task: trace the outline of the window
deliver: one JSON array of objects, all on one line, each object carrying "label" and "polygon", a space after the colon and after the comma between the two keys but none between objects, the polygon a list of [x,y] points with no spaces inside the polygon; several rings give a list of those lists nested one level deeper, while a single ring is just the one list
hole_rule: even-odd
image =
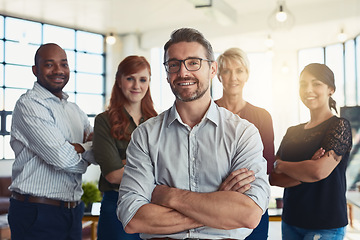
[{"label": "window", "polygon": [[69,101],[76,102],[83,111],[88,114],[92,125],[95,115],[103,111],[105,100],[105,68],[104,35],[73,29],[0,15],[0,100],[1,112],[0,159],[14,159],[13,152],[9,144],[12,112],[18,98],[29,89],[33,87],[33,84],[36,80],[31,68],[34,62],[34,55],[39,46],[44,43],[53,42],[65,49],[68,58],[70,70],[70,80],[63,90],[69,94]]},{"label": "window", "polygon": [[342,105],[343,106],[345,101],[344,88],[344,63],[343,44],[340,43],[332,45],[326,46],[325,51],[325,62],[328,67],[333,71],[335,79],[336,88],[337,88],[333,96],[333,97],[337,102],[338,105]]},{"label": "window", "polygon": [[151,67],[151,73],[152,73],[150,86],[151,90],[151,94],[154,104],[156,111],[159,113],[169,108],[173,105],[175,98],[169,85],[166,78],[166,74],[165,69],[163,65],[163,53],[164,53],[162,48],[152,48],[151,51],[151,59],[150,63]]}]

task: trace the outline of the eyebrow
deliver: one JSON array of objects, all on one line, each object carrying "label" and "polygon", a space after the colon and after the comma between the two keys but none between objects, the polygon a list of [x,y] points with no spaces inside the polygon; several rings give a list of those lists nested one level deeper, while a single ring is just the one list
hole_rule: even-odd
[{"label": "eyebrow", "polygon": [[[204,59],[204,58],[196,56],[189,56],[184,59],[182,59],[183,60],[197,58]],[[171,58],[166,61],[179,60],[181,60],[179,59],[175,58]]]},{"label": "eyebrow", "polygon": [[[44,62],[55,62],[55,60],[53,59],[45,59]],[[69,60],[65,59],[62,59],[59,61],[63,62],[67,62]]]},{"label": "eyebrow", "polygon": [[[312,79],[309,81],[313,82],[317,81],[322,82],[322,81],[316,78]],[[306,82],[306,80],[300,80],[299,82],[301,83],[302,82]]]}]

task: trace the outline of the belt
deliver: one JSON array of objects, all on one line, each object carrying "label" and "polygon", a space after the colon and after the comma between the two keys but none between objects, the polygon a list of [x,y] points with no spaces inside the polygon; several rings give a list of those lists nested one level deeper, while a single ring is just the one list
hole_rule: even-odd
[{"label": "belt", "polygon": [[[180,239],[175,239],[166,237],[164,238],[152,238],[148,240],[178,240]],[[182,240],[210,240],[212,239],[208,239],[194,238],[186,238]],[[220,239],[223,240],[236,240],[234,239]]]},{"label": "belt", "polygon": [[30,195],[24,195],[13,191],[11,197],[16,200],[24,202],[37,203],[51,205],[59,207],[63,207],[69,209],[75,208],[77,206],[82,202],[80,201],[64,201],[58,200],[42,197],[38,197]]}]

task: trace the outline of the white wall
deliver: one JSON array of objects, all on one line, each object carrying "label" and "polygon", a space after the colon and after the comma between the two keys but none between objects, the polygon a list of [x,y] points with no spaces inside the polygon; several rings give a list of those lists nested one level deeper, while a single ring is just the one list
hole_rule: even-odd
[{"label": "white wall", "polygon": [[0,176],[7,176],[11,175],[11,171],[13,160],[1,160],[0,163]]}]

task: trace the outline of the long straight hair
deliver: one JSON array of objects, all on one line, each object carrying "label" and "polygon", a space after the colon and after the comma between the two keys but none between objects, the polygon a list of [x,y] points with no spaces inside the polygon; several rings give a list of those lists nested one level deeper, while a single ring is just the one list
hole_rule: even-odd
[{"label": "long straight hair", "polygon": [[[131,134],[128,129],[130,124],[130,121],[126,114],[124,106],[128,101],[124,94],[119,86],[120,81],[123,76],[127,76],[145,69],[149,70],[149,74],[151,77],[151,70],[150,65],[146,59],[142,56],[137,56],[133,55],[127,57],[119,64],[116,75],[114,86],[113,85],[110,101],[108,106],[107,111],[109,117],[111,128],[111,134],[115,139],[122,140],[130,140]],[[155,111],[153,103],[150,92],[150,86],[141,102],[141,109],[143,116],[146,120],[152,117],[157,116],[157,112]]]}]

